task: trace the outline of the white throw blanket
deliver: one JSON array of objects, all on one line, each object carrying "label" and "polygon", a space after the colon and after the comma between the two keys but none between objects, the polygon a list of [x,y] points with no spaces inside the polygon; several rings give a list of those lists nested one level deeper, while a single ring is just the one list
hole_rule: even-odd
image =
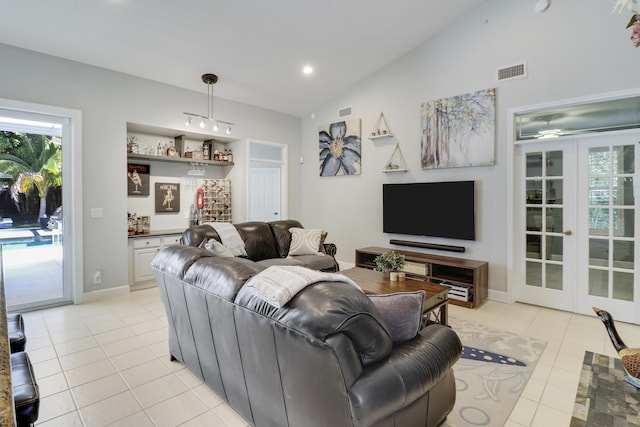
[{"label": "white throw blanket", "polygon": [[247,281],[245,285],[253,295],[258,297],[274,307],[281,308],[299,292],[307,286],[322,281],[326,281],[343,282],[353,286],[362,292],[362,289],[351,279],[341,274],[316,271],[300,266],[270,266]]},{"label": "white throw blanket", "polygon": [[233,253],[234,256],[247,256],[244,243],[235,226],[230,223],[224,222],[208,222],[207,224],[214,228],[217,233],[220,237],[222,244]]}]

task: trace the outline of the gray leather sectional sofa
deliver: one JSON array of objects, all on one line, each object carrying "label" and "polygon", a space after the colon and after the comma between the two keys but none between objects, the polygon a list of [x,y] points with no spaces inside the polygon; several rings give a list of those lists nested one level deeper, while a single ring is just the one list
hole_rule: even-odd
[{"label": "gray leather sectional sofa", "polygon": [[391,427],[436,426],[442,423],[453,407],[455,399],[455,383],[452,367],[460,356],[462,347],[457,335],[450,328],[437,324],[430,325],[420,331],[416,337],[401,344],[394,344],[379,314],[367,296],[351,285],[339,282],[320,282],[306,287],[281,308],[275,308],[254,295],[244,286],[247,280],[267,267],[247,258],[217,257],[203,248],[176,244],[162,249],[152,263],[168,318],[170,356],[181,362],[255,427],[335,427],[360,426]]},{"label": "gray leather sectional sofa", "polygon": [[[266,267],[273,265],[297,265],[307,267],[315,270],[332,272],[340,270],[335,257],[337,248],[335,244],[322,242],[321,248],[322,256],[313,254],[289,256],[291,241],[290,228],[304,228],[299,221],[289,219],[269,222],[249,222],[234,224],[244,243],[248,259],[257,262]],[[208,223],[189,228],[182,234],[182,243],[189,246],[204,247],[209,239],[221,240],[217,232]]]}]

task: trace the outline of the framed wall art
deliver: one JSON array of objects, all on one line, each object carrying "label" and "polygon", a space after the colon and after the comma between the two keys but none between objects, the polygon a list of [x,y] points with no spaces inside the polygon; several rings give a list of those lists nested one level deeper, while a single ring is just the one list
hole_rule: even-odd
[{"label": "framed wall art", "polygon": [[155,213],[176,213],[180,211],[180,183],[155,183]]},{"label": "framed wall art", "polygon": [[150,193],[150,165],[146,165],[127,163],[127,177],[128,187],[127,194],[130,196],[148,196]]},{"label": "framed wall art", "polygon": [[495,88],[492,88],[422,103],[421,165],[423,169],[446,168],[495,165]]},{"label": "framed wall art", "polygon": [[319,172],[320,176],[330,176],[359,175],[361,172],[361,119],[352,119],[329,124],[319,127]]}]

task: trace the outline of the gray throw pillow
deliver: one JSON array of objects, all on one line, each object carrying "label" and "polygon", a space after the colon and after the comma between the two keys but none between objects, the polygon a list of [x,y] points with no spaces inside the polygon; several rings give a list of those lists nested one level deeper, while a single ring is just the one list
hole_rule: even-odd
[{"label": "gray throw pillow", "polygon": [[413,292],[402,292],[389,294],[371,295],[367,295],[380,314],[390,333],[393,342],[399,344],[415,337],[420,329],[422,320],[425,292],[421,290]]},{"label": "gray throw pillow", "polygon": [[209,239],[205,245],[205,248],[211,252],[215,255],[221,257],[234,257],[234,254],[227,248],[215,239],[211,238],[213,239]]}]

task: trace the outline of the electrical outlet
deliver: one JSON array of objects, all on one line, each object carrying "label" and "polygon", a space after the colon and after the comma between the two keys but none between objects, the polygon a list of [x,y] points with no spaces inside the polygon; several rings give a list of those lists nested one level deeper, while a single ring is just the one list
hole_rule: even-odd
[{"label": "electrical outlet", "polygon": [[101,271],[95,271],[93,277],[93,284],[96,285],[101,284],[102,282],[102,278]]}]

